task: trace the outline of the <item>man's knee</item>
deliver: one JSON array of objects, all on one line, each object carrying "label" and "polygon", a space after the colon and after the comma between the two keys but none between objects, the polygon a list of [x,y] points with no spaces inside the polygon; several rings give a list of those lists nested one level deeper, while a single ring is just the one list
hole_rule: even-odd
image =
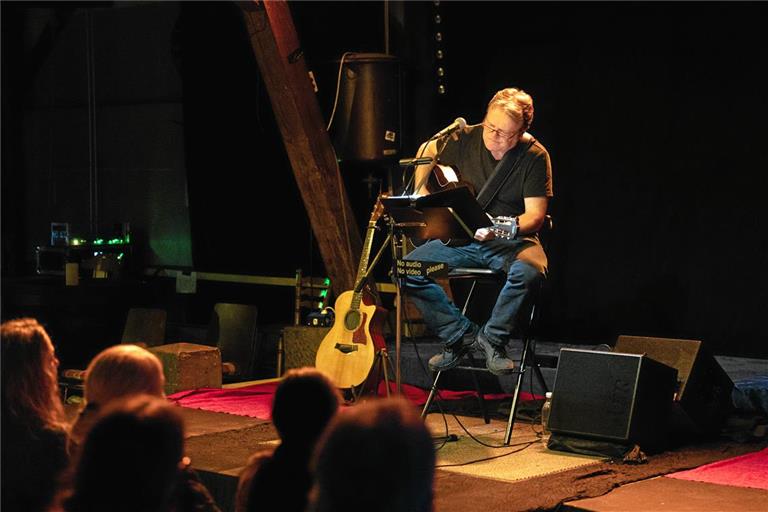
[{"label": "man's knee", "polygon": [[540,281],[544,276],[536,267],[526,262],[518,260],[514,262],[510,269],[508,276],[508,280],[514,282],[518,282],[522,284],[527,288],[529,288]]}]

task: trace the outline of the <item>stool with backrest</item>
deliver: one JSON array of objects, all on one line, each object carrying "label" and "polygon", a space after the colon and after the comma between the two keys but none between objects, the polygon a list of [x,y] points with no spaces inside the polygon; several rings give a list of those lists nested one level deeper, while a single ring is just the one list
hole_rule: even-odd
[{"label": "stool with backrest", "polygon": [[[505,272],[481,268],[462,268],[454,268],[448,275],[450,285],[456,304],[462,304],[462,313],[480,325],[488,319],[497,297],[506,280]],[[504,445],[509,445],[512,433],[524,375],[531,368],[545,393],[548,389],[536,360],[534,332],[537,324],[546,276],[544,276],[528,301],[529,307],[526,324],[522,326],[519,333],[522,344],[521,354],[515,370],[508,373],[514,377],[514,386],[511,405],[504,440]],[[482,413],[486,423],[490,421],[482,392],[475,372],[490,372],[485,366],[485,360],[477,361],[470,351],[460,365],[454,368],[435,372],[429,395],[422,411],[422,417],[426,416],[436,395],[439,395],[439,381],[443,372],[458,370],[469,371],[478,394]],[[539,234],[553,230],[552,218],[548,214]],[[542,236],[543,246],[545,241]]]}]

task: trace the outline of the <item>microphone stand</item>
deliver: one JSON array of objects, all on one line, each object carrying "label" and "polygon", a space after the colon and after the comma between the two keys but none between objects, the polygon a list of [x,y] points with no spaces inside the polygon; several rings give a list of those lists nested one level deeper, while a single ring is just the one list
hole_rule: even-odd
[{"label": "microphone stand", "polygon": [[[402,312],[403,304],[402,292],[405,276],[400,274],[397,267],[397,262],[406,256],[406,247],[404,229],[408,228],[423,227],[425,223],[415,222],[396,222],[391,215],[387,215],[389,228],[388,233],[380,248],[374,257],[355,290],[357,292],[367,280],[368,275],[378,262],[387,246],[391,247],[392,273],[395,283],[396,290],[395,303],[396,312],[395,343],[395,384],[396,394],[402,394],[401,380],[401,353],[403,316]],[[400,165],[406,167],[436,162],[447,144],[443,144],[442,148],[439,148],[435,157],[419,157],[411,159],[403,159],[399,161]],[[408,182],[403,188],[404,194],[415,179],[415,171]],[[434,140],[441,140],[451,133],[438,137],[430,138],[428,142]],[[425,144],[423,152],[426,148]]]}]

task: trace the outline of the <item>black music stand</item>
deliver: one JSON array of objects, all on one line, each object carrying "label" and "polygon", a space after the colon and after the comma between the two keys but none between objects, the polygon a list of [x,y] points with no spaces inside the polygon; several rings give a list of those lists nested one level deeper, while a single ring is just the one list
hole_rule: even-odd
[{"label": "black music stand", "polygon": [[491,227],[493,223],[467,187],[456,187],[424,196],[393,196],[380,198],[389,221],[389,233],[382,247],[371,264],[368,271],[374,266],[380,257],[387,243],[391,242],[393,269],[396,287],[395,381],[397,393],[401,394],[401,356],[400,352],[402,335],[402,282],[405,273],[398,271],[404,267],[396,263],[404,257],[405,237],[424,239],[439,239],[443,240],[472,239],[476,230],[485,227]]},{"label": "black music stand", "polygon": [[381,201],[387,214],[395,221],[395,227],[411,238],[428,239],[472,239],[476,230],[483,227],[491,227],[493,223],[467,187],[460,186],[423,196],[401,196],[383,197]]}]

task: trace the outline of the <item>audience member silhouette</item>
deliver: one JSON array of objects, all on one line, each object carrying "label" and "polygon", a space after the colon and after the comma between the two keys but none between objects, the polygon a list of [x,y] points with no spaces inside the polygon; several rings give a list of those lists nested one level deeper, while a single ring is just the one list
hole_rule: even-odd
[{"label": "audience member silhouette", "polygon": [[157,356],[145,349],[132,344],[122,344],[110,347],[99,353],[90,363],[85,372],[84,391],[85,405],[72,427],[71,436],[74,444],[80,444],[101,410],[116,400],[139,394],[147,394],[159,397],[164,397],[164,378],[162,365]]},{"label": "audience member silhouette", "polygon": [[435,455],[431,434],[412,404],[400,396],[373,400],[356,406],[335,417],[318,443],[314,461],[315,483],[310,496],[310,512],[430,512],[433,508],[433,491]]},{"label": "audience member silhouette", "polygon": [[266,511],[302,512],[306,509],[307,495],[312,483],[309,462],[315,445],[327,424],[336,413],[342,400],[341,394],[328,377],[319,370],[308,367],[289,371],[276,390],[272,408],[272,419],[282,443],[273,451],[264,451],[253,454],[240,477],[236,502],[236,512]]},{"label": "audience member silhouette", "polygon": [[220,511],[206,489],[189,469],[189,459],[184,456],[184,424],[178,408],[162,398],[148,395],[134,395],[128,398],[114,402],[105,408],[88,431],[69,476],[69,488],[61,493],[59,510],[70,512],[112,511],[117,512],[184,512],[188,511],[215,512]]},{"label": "audience member silhouette", "polygon": [[32,512],[47,509],[55,491],[57,478],[68,462],[68,435],[63,407],[60,397],[57,377],[58,362],[53,345],[44,327],[31,317],[3,322],[0,326],[2,380],[2,510]]}]

